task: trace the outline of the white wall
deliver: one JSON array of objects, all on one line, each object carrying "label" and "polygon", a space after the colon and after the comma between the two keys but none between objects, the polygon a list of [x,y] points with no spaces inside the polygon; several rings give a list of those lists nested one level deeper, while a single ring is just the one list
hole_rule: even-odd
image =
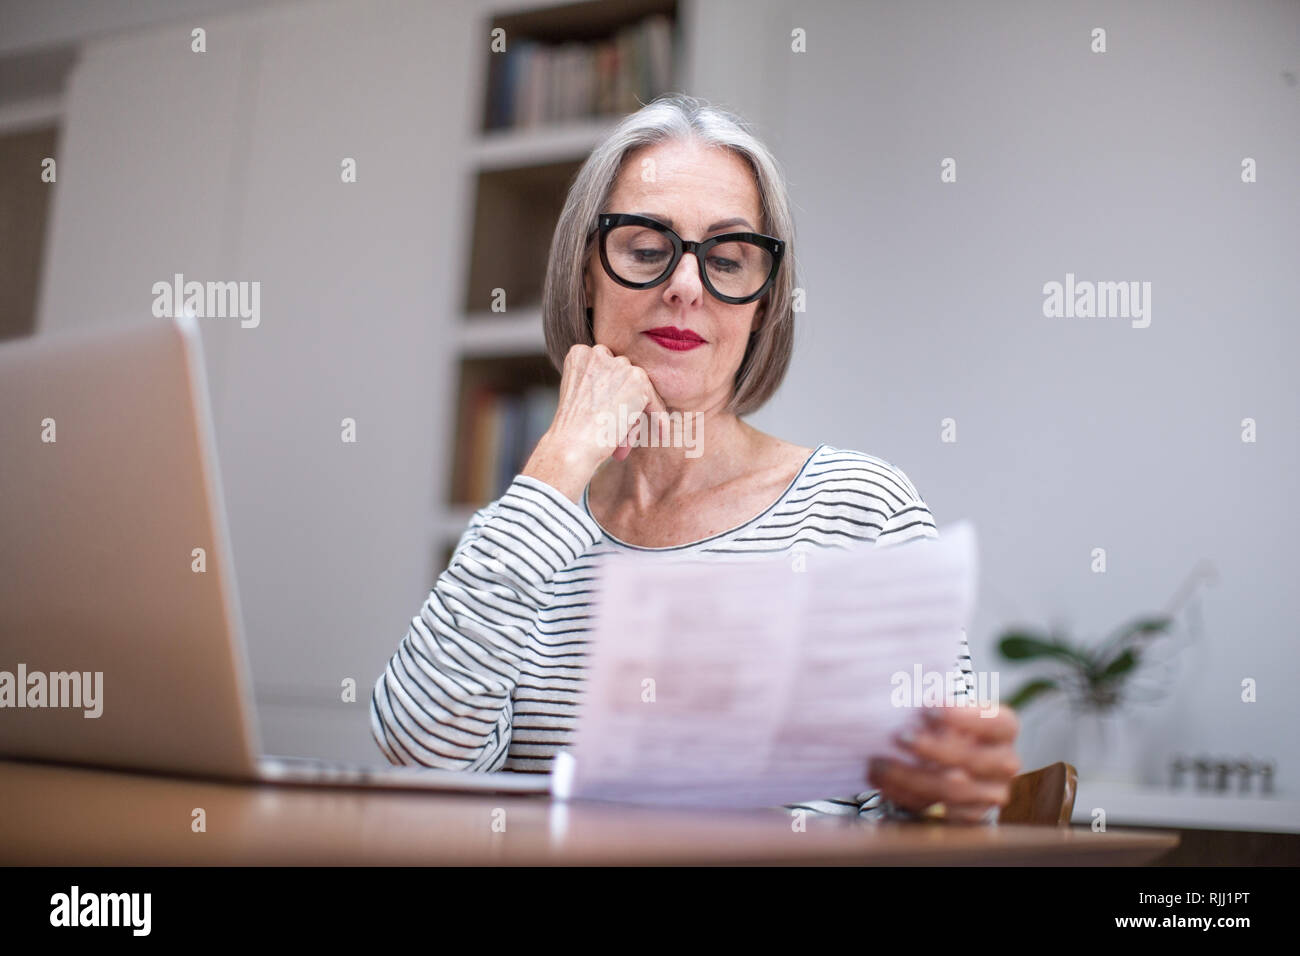
[{"label": "white wall", "polygon": [[0,0],[0,55],[68,45],[128,31],[137,31],[164,23],[187,19],[193,25],[206,25],[212,18],[285,0]]},{"label": "white wall", "polygon": [[[795,362],[783,390],[753,424],[809,446],[825,441],[878,454],[907,471],[942,524],[969,517],[982,537],[981,604],[970,631],[976,668],[998,668],[990,641],[1005,625],[1059,622],[1096,637],[1133,615],[1159,609],[1198,558],[1212,559],[1222,579],[1205,597],[1205,643],[1184,653],[1174,697],[1140,724],[1156,775],[1174,751],[1276,758],[1281,789],[1300,787],[1297,740],[1294,559],[1297,402],[1285,365],[1296,350],[1297,89],[1281,73],[1295,70],[1296,6],[1284,3],[1222,4],[907,4],[714,0],[688,6],[691,92],[731,105],[755,121],[790,172],[809,310],[800,316]],[[150,283],[177,271],[264,282],[262,328],[206,325],[238,570],[269,747],[373,758],[362,710],[288,705],[295,694],[319,702],[340,674],[376,675],[432,580],[424,522],[444,470],[434,468],[450,367],[436,353],[460,285],[443,257],[463,236],[462,182],[452,161],[478,90],[468,7],[411,3],[304,3],[232,18],[210,28],[206,60],[187,53],[185,25],[90,46],[73,83],[42,321],[49,328],[146,309]],[[1146,330],[1119,319],[1044,319],[1041,287],[1069,271],[1082,279],[1151,281],[1154,317]],[[1028,767],[1059,758],[1066,728],[1029,713],[1021,753]],[[338,185],[338,157],[360,153],[361,183]],[[338,420],[350,414],[362,424],[357,447],[338,443]],[[1110,52],[1089,53],[1089,30],[1107,28]],[[1259,160],[1260,182],[1239,182],[1241,157]],[[939,160],[957,158],[958,183],[939,183]],[[1239,702],[1244,677],[1259,680],[1259,703]],[[1240,442],[1242,418],[1258,420],[1259,442]],[[1092,548],[1107,549],[1108,573],[1090,571]],[[807,30],[808,52],[789,52],[794,26]],[[956,419],[958,442],[940,442],[942,419]]]},{"label": "white wall", "polygon": [[[800,230],[798,253],[808,294],[793,369],[779,396],[753,424],[810,446],[826,441],[883,456],[908,472],[941,524],[969,517],[979,531],[983,564],[979,611],[969,631],[976,669],[1001,667],[991,642],[1004,626],[1058,621],[1082,637],[1100,638],[1130,617],[1161,609],[1199,558],[1215,562],[1221,582],[1204,594],[1204,642],[1180,654],[1173,696],[1132,721],[1155,782],[1162,782],[1173,752],[1276,759],[1279,789],[1300,788],[1297,626],[1295,481],[1300,415],[1292,369],[1297,346],[1300,91],[1294,81],[1300,8],[1290,3],[894,4],[889,3],[767,3],[773,13],[743,27],[761,77],[715,65],[696,93],[734,100],[758,99],[771,144],[788,167]],[[1070,271],[1080,279],[1151,281],[1153,322],[1143,330],[1122,319],[1047,319],[1041,287]],[[1065,720],[1027,710],[1021,756],[1030,767],[1057,760],[1067,745]],[[1090,53],[1090,30],[1107,28],[1109,53]],[[1245,155],[1259,161],[1259,183],[1239,181]],[[939,183],[939,162],[957,158],[958,182]],[[789,53],[790,29],[807,30],[807,53]],[[1258,702],[1241,703],[1242,679],[1258,681]],[[1108,572],[1092,573],[1090,552],[1106,548]],[[1258,421],[1258,442],[1242,443],[1240,422]],[[944,418],[957,421],[957,443],[939,440]],[[1019,684],[1021,670],[1002,669],[1003,695]]]},{"label": "white wall", "polygon": [[[261,282],[261,325],[242,329],[238,319],[202,319],[233,550],[267,750],[376,759],[366,719],[370,688],[429,589],[434,557],[428,518],[446,468],[433,465],[453,363],[445,350],[456,281],[448,264],[458,241],[460,145],[468,123],[468,18],[412,0],[378,2],[293,4],[206,22],[208,53],[190,52],[189,25],[171,25],[89,44],[72,79],[41,316],[42,330],[149,313],[152,284],[181,271],[187,278]],[[344,186],[339,175],[343,157],[356,158],[359,181]],[[358,703],[340,702],[340,681],[356,678]],[[342,443],[340,421],[357,420],[357,444]]]}]

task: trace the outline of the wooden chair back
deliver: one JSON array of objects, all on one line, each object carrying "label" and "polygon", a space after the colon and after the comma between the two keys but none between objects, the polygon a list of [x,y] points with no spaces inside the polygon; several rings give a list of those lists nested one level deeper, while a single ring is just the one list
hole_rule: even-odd
[{"label": "wooden chair back", "polygon": [[1073,810],[1077,784],[1077,773],[1073,766],[1064,762],[1059,762],[1013,777],[1009,803],[999,812],[998,823],[1061,826],[1068,826]]}]

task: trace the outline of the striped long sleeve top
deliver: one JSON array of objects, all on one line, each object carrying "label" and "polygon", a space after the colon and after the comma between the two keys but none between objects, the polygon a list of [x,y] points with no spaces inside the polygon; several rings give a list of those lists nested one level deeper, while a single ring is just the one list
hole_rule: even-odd
[{"label": "striped long sleeve top", "polygon": [[[735,528],[677,547],[644,548],[626,543],[605,532],[590,513],[586,491],[579,505],[542,480],[518,474],[501,497],[475,512],[453,554],[372,690],[370,719],[373,737],[390,763],[449,769],[549,773],[554,755],[570,741],[581,685],[596,567],[603,555],[622,549],[732,558],[739,552],[785,553],[794,549],[892,545],[921,537],[938,537],[934,519],[914,485],[901,470],[880,458],[823,443],[814,451],[779,498],[758,515]],[[894,815],[895,809],[874,790],[786,806],[879,819]],[[974,680],[965,631],[953,639],[958,693],[974,694]]]}]

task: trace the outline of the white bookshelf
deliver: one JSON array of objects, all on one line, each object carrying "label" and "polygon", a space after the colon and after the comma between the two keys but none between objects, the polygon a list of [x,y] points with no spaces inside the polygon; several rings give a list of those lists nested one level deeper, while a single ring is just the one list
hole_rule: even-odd
[{"label": "white bookshelf", "polygon": [[475,169],[496,169],[564,161],[585,155],[613,129],[618,120],[595,119],[568,122],[550,127],[527,128],[520,130],[497,130],[479,135],[472,148],[471,159]]},{"label": "white bookshelf", "polygon": [[439,511],[432,523],[432,531],[435,541],[454,545],[465,530],[476,509],[470,506],[459,506],[449,505]]},{"label": "white bookshelf", "polygon": [[514,313],[497,314],[485,313],[470,315],[460,324],[458,332],[460,353],[466,356],[481,357],[538,352],[544,351],[544,336],[540,308],[533,307]]},{"label": "white bookshelf", "polygon": [[[473,36],[484,39],[476,59],[477,82],[465,84],[472,103],[470,132],[463,153],[463,195],[459,218],[463,237],[455,267],[463,283],[456,296],[451,380],[446,385],[448,400],[444,442],[447,492],[435,505],[429,521],[437,574],[444,556],[456,543],[478,505],[454,501],[456,471],[468,362],[478,375],[498,361],[504,369],[526,357],[545,358],[545,345],[538,293],[541,276],[530,274],[522,295],[517,288],[509,289],[506,313],[487,312],[486,290],[495,285],[495,260],[477,247],[477,230],[515,213],[515,192],[538,187],[554,202],[570,165],[575,169],[623,117],[618,115],[573,119],[513,129],[483,130],[492,54],[485,41],[494,25],[507,22],[507,44],[529,36],[552,42],[599,39],[611,26],[629,25],[654,12],[670,12],[674,22],[674,59],[669,89],[676,89],[684,70],[682,36],[689,0],[601,0],[579,4],[527,0],[488,6],[479,13]],[[532,243],[521,250],[534,256],[542,240],[548,248],[554,221],[521,227]],[[521,248],[508,244],[518,237],[505,235],[500,259],[513,262]],[[527,203],[520,202],[519,216],[538,215]]]}]

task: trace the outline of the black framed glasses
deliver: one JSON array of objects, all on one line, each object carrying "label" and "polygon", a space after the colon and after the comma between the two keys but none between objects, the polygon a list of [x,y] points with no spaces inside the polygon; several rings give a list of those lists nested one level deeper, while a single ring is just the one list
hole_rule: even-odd
[{"label": "black framed glasses", "polygon": [[685,253],[694,254],[701,266],[700,273],[703,285],[715,298],[730,304],[744,304],[760,298],[772,285],[782,260],[785,243],[777,238],[753,232],[726,233],[698,241],[683,240],[673,229],[653,219],[628,213],[600,213],[597,218],[600,258],[607,274],[619,284],[632,289],[648,289],[660,285],[674,272]]}]

